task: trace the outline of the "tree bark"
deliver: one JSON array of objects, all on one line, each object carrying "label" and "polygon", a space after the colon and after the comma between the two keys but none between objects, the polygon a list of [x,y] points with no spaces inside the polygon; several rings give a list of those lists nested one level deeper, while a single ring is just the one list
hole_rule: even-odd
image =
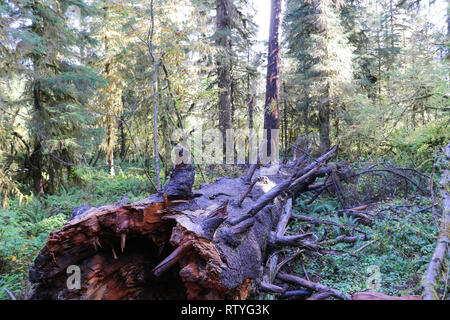
[{"label": "tree bark", "polygon": [[38,130],[35,134],[33,151],[30,157],[30,172],[33,182],[33,191],[35,195],[42,194],[43,192],[43,178],[42,173],[43,151],[43,147],[41,141],[41,137],[39,129],[42,125],[40,122],[40,115],[42,107],[40,97],[40,81],[35,81],[33,89],[34,105],[34,120],[35,124],[34,127]]},{"label": "tree bark", "polygon": [[[120,117],[119,123],[120,137],[120,157],[123,162],[127,152],[126,145],[126,134],[125,127],[126,123],[125,122],[125,117],[123,112]],[[123,95],[122,97],[122,105],[126,104],[125,103],[125,99]]]},{"label": "tree bark", "polygon": [[[423,293],[423,300],[439,300],[440,298],[436,288],[443,272],[444,274],[442,278],[445,278],[445,259],[448,254],[448,252],[450,245],[450,195],[448,190],[450,183],[450,171],[446,168],[440,181],[441,187],[442,211],[440,231],[438,237],[437,244],[426,272],[422,283]],[[444,149],[446,160],[443,167],[450,162],[450,142]],[[444,297],[448,293],[444,292]]]},{"label": "tree bark", "polygon": [[265,104],[264,125],[264,129],[266,129],[267,145],[267,156],[271,156],[272,152],[272,136],[271,129],[279,129],[279,103],[280,81],[280,48],[279,37],[281,18],[282,0],[271,0],[271,15],[269,37],[269,44],[267,64],[266,96]]},{"label": "tree bark", "polygon": [[[304,240],[308,235],[297,235],[289,238],[274,234],[272,230],[282,230],[287,222],[283,212],[286,199],[282,192],[300,188],[306,192],[308,188],[324,170],[320,169],[335,155],[336,146],[330,152],[299,169],[288,180],[281,174],[261,179],[255,184],[249,196],[245,197],[239,206],[237,202],[248,189],[248,185],[240,178],[222,178],[193,192],[191,190],[195,177],[192,165],[185,165],[175,168],[168,183],[160,192],[145,199],[131,204],[122,201],[116,205],[79,210],[63,228],[50,234],[46,244],[37,257],[30,271],[30,280],[33,285],[32,299],[88,299],[107,300],[130,299],[243,299],[255,297],[261,288],[283,290],[277,285],[262,285],[265,272],[266,261],[276,249],[276,245],[286,242],[318,249],[318,244]],[[68,266],[79,266],[81,276],[79,289],[69,289],[67,285],[68,277],[67,270]],[[245,216],[249,217],[236,224],[231,223]]]},{"label": "tree bark", "polygon": [[110,176],[114,176],[115,175],[114,164],[114,155],[115,135],[115,129],[113,128],[112,119],[108,119],[107,129],[106,154],[106,158],[108,169]]},{"label": "tree bark", "polygon": [[[225,222],[225,218],[239,216],[243,210],[248,210],[254,202],[248,197],[240,208],[232,202],[249,187],[239,179],[221,179],[191,194],[189,188],[180,191],[178,187],[182,182],[191,181],[191,188],[194,175],[189,167],[176,169],[164,194],[157,194],[132,204],[91,208],[67,223],[63,228],[50,234],[46,245],[39,254],[30,272],[30,279],[34,284],[34,291],[30,299],[91,299],[95,300],[138,299],[246,299],[261,278],[268,238],[272,228],[276,223],[280,210],[276,205],[267,206],[254,221],[233,227]],[[69,290],[66,284],[68,276],[66,272],[70,264],[81,268],[81,289]],[[261,193],[264,185],[260,184],[254,192]]]},{"label": "tree bark", "polygon": [[319,126],[320,144],[319,148],[320,154],[323,154],[329,150],[330,146],[330,109],[329,102],[324,102],[319,108]]},{"label": "tree bark", "polygon": [[153,46],[154,24],[154,19],[153,0],[151,0],[150,8],[151,20],[151,26],[150,37],[149,41],[148,46],[149,53],[152,61],[153,77],[152,86],[153,84],[153,102],[154,106],[153,113],[154,124],[153,122],[154,149],[155,169],[157,184],[157,190],[159,191],[161,187],[160,178],[159,158],[158,143],[157,135],[158,129],[157,131],[158,120],[157,115],[158,105],[157,94],[156,89],[157,91],[157,85],[158,65],[155,63],[156,61],[155,55],[153,51]]},{"label": "tree bark", "polygon": [[218,78],[219,98],[219,130],[221,131],[224,142],[224,154],[225,156],[226,134],[226,130],[231,128],[232,125],[231,120],[231,42],[230,38],[231,28],[231,5],[230,0],[217,0],[216,17],[216,25],[217,31],[216,42],[220,49],[220,51],[216,59]]}]

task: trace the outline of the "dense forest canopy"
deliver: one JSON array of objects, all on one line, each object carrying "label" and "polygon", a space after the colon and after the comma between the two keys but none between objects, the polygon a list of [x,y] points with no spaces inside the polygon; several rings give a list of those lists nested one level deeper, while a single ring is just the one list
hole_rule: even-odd
[{"label": "dense forest canopy", "polygon": [[[303,154],[311,140],[314,157],[322,155],[339,143],[337,158],[358,168],[377,163],[413,168],[430,178],[434,208],[433,176],[437,182],[445,166],[440,150],[450,139],[449,93],[450,29],[449,3],[444,0],[272,0],[97,0],[0,0],[0,194],[2,205],[0,220],[0,287],[9,286],[17,295],[26,292],[25,277],[30,264],[50,231],[59,228],[68,218],[74,206],[87,203],[92,206],[115,202],[125,195],[135,201],[158,191],[166,184],[172,171],[174,146],[183,141],[187,147],[201,134],[204,144],[189,154],[196,169],[194,187],[213,181],[218,176],[236,176],[255,158],[250,146],[272,136],[262,129],[279,129],[279,143],[272,147],[284,163]],[[374,186],[362,191],[364,201],[380,198],[376,195],[384,181],[372,176]],[[272,11],[271,22],[261,20],[261,7]],[[401,195],[391,190],[390,198],[408,199],[408,189]],[[219,142],[207,133],[219,130],[224,139]],[[216,150],[213,158],[207,143],[224,145]],[[238,143],[243,139],[248,142],[240,157]],[[306,199],[298,198],[297,208],[305,209]],[[225,160],[228,151],[236,155],[230,163]],[[229,128],[244,135],[227,136]],[[345,206],[341,202],[331,204],[331,210]],[[226,149],[231,140],[235,141],[233,150]],[[326,210],[330,203],[322,199]]]}]

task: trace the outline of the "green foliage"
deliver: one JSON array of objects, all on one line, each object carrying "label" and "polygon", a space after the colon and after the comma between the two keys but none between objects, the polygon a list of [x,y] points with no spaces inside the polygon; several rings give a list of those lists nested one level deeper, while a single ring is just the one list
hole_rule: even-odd
[{"label": "green foliage", "polygon": [[[28,276],[28,271],[37,253],[44,245],[49,232],[59,229],[63,225],[67,217],[61,213],[50,217],[48,212],[43,212],[39,201],[35,198],[28,204],[21,207],[17,207],[11,203],[12,210],[8,210],[0,211],[0,288],[5,287],[19,298],[25,298],[28,290],[27,280]],[[4,291],[0,291],[0,299],[8,299]]]},{"label": "green foliage", "polygon": [[[304,255],[302,257],[306,269],[310,277],[320,283],[348,293],[352,293],[367,290],[368,269],[371,265],[379,267],[381,275],[381,288],[377,291],[391,295],[401,295],[420,294],[420,282],[433,252],[437,235],[437,230],[430,210],[418,211],[429,205],[429,198],[418,198],[405,207],[403,201],[398,200],[382,203],[369,213],[374,216],[375,225],[369,227],[358,224],[354,219],[345,217],[338,218],[330,216],[328,211],[317,211],[317,207],[336,207],[326,199],[318,199],[319,204],[309,207],[304,206],[305,198],[297,201],[298,207],[294,211],[300,210],[303,215],[307,209],[310,216],[329,220],[350,226],[356,226],[367,232],[371,240],[377,239],[377,242],[362,250],[356,257],[349,254],[368,242],[359,240],[354,244],[347,244],[341,243],[333,246],[333,250],[342,250],[347,253],[339,254],[328,254],[320,258],[316,256]],[[342,235],[358,235],[350,228],[343,229],[330,226],[321,225],[312,227],[312,231],[320,237],[327,235],[330,239]],[[302,267],[298,262],[295,266],[294,271],[304,276]],[[304,223],[297,223],[293,225],[293,232],[299,227],[305,228]]]},{"label": "green foliage", "polygon": [[437,121],[430,123],[415,130],[400,130],[392,140],[393,146],[397,152],[396,157],[401,164],[413,164],[414,168],[420,166],[430,172],[432,168],[435,156],[443,146],[449,142],[450,136],[450,117],[446,117]]},{"label": "green foliage", "polygon": [[9,299],[1,288],[5,287],[19,298],[25,298],[29,290],[27,281],[28,271],[38,252],[45,244],[49,232],[60,229],[68,219],[74,207],[86,204],[90,206],[99,206],[113,203],[118,201],[126,194],[130,202],[144,198],[155,191],[141,169],[129,166],[127,169],[119,170],[114,178],[111,178],[106,170],[97,171],[90,168],[77,169],[76,173],[83,181],[81,185],[68,188],[62,188],[58,194],[46,195],[39,198],[33,196],[25,197],[23,203],[19,203],[19,198],[9,200],[9,210],[0,210],[0,299]]}]

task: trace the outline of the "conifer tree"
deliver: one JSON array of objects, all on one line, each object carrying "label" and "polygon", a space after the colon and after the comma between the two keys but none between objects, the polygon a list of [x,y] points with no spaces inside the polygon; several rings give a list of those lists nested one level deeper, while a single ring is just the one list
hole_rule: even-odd
[{"label": "conifer tree", "polygon": [[289,52],[298,62],[296,73],[297,80],[302,88],[304,98],[315,111],[320,139],[320,153],[326,152],[330,146],[330,131],[331,113],[336,113],[343,104],[345,96],[349,96],[352,91],[352,80],[353,76],[352,63],[352,56],[353,48],[348,41],[341,23],[339,11],[344,3],[340,1],[324,0],[289,0],[287,4],[286,23],[286,38]]},{"label": "conifer tree", "polygon": [[67,11],[73,8],[81,18],[98,14],[94,4],[90,4],[84,1],[71,1],[57,0],[53,1],[17,0],[10,3],[10,16],[19,22],[13,26],[14,30],[11,34],[17,44],[14,52],[25,62],[20,65],[21,71],[26,75],[27,87],[25,94],[29,96],[27,108],[30,119],[28,123],[28,134],[30,138],[30,154],[26,157],[24,165],[28,170],[28,177],[32,182],[32,189],[36,195],[47,190],[51,192],[64,177],[63,168],[69,176],[72,172],[72,166],[78,161],[76,154],[89,142],[91,125],[95,118],[89,109],[89,97],[95,87],[107,83],[93,70],[85,67],[82,62],[95,42],[90,36],[86,26],[73,27],[68,22]]}]

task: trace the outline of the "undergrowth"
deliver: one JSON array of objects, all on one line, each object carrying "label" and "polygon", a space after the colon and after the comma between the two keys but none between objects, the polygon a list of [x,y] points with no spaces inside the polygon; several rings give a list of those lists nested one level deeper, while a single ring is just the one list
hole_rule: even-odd
[{"label": "undergrowth", "polygon": [[62,187],[59,193],[54,195],[45,195],[39,198],[32,196],[28,196],[20,204],[18,199],[13,199],[8,202],[9,208],[0,210],[0,300],[9,299],[3,288],[9,289],[18,299],[25,299],[30,289],[27,281],[29,269],[40,249],[44,246],[49,233],[62,227],[69,217],[74,207],[86,204],[91,207],[115,203],[125,195],[132,202],[146,197],[155,192],[150,182],[142,171],[130,170],[119,170],[112,179],[105,170],[94,170],[87,168],[77,169],[77,175],[82,179],[80,185],[67,188]]},{"label": "undergrowth", "polygon": [[[0,209],[0,300],[9,299],[3,288],[9,289],[18,299],[25,299],[30,292],[30,287],[27,280],[29,269],[42,246],[43,247],[50,232],[60,229],[69,218],[74,207],[85,204],[92,207],[116,203],[126,195],[130,203],[144,198],[156,192],[143,170],[132,165],[122,165],[122,169],[118,170],[112,179],[106,170],[95,170],[91,168],[84,168],[76,169],[74,173],[81,180],[78,185],[66,188],[61,187],[58,194],[50,195],[45,195],[39,198],[32,196],[27,196],[21,201],[14,199],[9,200],[7,209]],[[212,166],[202,168],[203,176],[197,168],[193,189],[200,188],[201,183],[211,183],[218,177],[234,177],[242,174],[243,170],[240,166]],[[150,176],[154,176],[154,172],[150,172]]]},{"label": "undergrowth", "polygon": [[[420,294],[420,283],[434,249],[438,230],[430,208],[430,199],[423,197],[416,197],[408,201],[395,199],[376,204],[368,213],[374,217],[374,223],[371,227],[358,224],[356,219],[344,215],[339,217],[333,214],[339,207],[335,199],[330,197],[321,197],[311,205],[306,205],[308,198],[306,194],[298,199],[294,212],[304,215],[334,221],[344,225],[358,227],[368,234],[369,239],[365,241],[359,240],[353,244],[340,243],[332,247],[335,251],[343,251],[339,254],[328,254],[321,257],[305,254],[292,266],[295,272],[306,278],[305,271],[312,280],[348,293],[353,293],[368,290],[375,291],[394,296]],[[312,225],[296,221],[291,226],[291,232],[296,232],[300,228],[309,228],[320,238],[326,235],[329,239],[341,235],[358,235],[351,227],[342,229],[334,226]],[[372,240],[376,241],[353,256],[356,250]]]}]

